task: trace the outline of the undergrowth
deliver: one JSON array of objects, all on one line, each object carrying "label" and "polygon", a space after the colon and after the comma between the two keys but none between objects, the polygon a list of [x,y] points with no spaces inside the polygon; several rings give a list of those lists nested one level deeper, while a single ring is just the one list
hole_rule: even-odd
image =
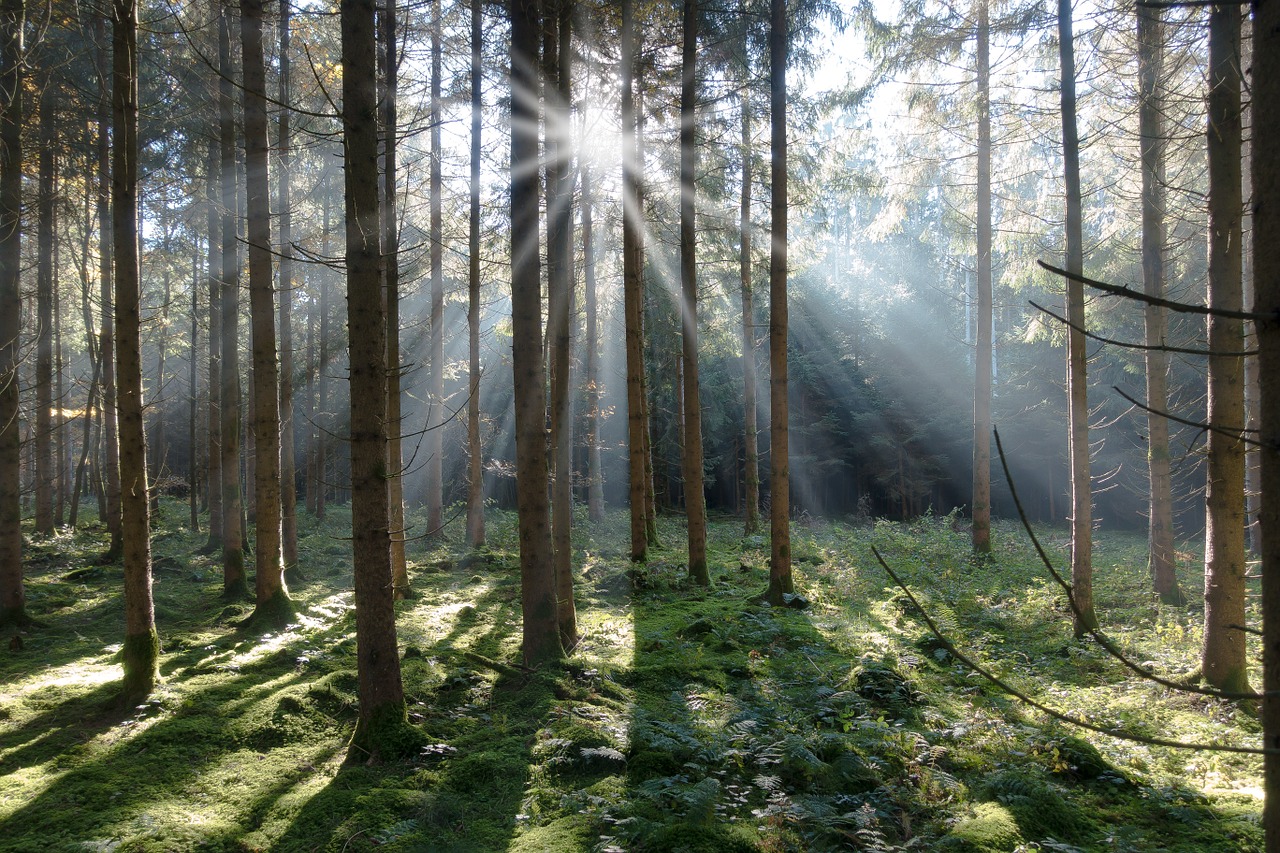
[{"label": "undergrowth", "polygon": [[[959,646],[1042,700],[1071,713],[1139,734],[1238,744],[1257,741],[1258,721],[1235,705],[1170,692],[1133,677],[1093,643],[1072,641],[1066,606],[1016,529],[998,525],[994,557],[975,559],[951,517],[904,524],[798,524],[792,537],[800,610],[752,603],[767,581],[768,541],[742,536],[737,519],[713,521],[709,551],[712,585],[700,590],[685,580],[681,527],[671,519],[648,563],[630,564],[623,516],[575,529],[579,646],[562,665],[524,676],[518,669],[519,576],[513,516],[493,513],[488,548],[469,553],[458,530],[419,548],[410,561],[416,597],[400,603],[398,627],[410,719],[427,745],[412,761],[372,766],[342,763],[357,708],[348,513],[337,505],[323,522],[300,518],[303,584],[291,590],[298,614],[286,626],[263,633],[241,625],[253,602],[223,599],[220,566],[200,551],[205,537],[184,530],[185,508],[165,503],[154,534],[162,683],[152,698],[126,711],[117,710],[123,618],[120,567],[96,563],[106,541],[95,528],[27,543],[29,610],[42,623],[0,660],[0,850],[131,851],[826,851],[1261,851],[1259,762],[1246,756],[1164,749],[1065,728],[1016,703],[958,664],[869,556],[873,543],[908,580],[921,603]],[[1095,545],[1096,603],[1107,631],[1137,659],[1173,676],[1195,668],[1201,611],[1160,605],[1150,593],[1142,537],[1104,532]],[[1199,561],[1189,550],[1179,564],[1184,587],[1195,587]],[[1065,534],[1045,531],[1049,544],[1062,555]]]}]

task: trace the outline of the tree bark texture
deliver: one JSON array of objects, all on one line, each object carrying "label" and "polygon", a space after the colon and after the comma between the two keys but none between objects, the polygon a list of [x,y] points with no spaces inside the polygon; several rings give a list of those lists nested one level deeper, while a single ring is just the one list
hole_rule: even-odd
[{"label": "tree bark texture", "polygon": [[56,99],[53,83],[45,83],[39,103],[39,135],[37,217],[36,352],[35,465],[35,534],[51,537],[54,531],[53,389],[54,198],[54,103]]},{"label": "tree bark texture", "polygon": [[[294,570],[298,562],[296,470],[296,441],[294,415],[294,383],[293,294],[294,290],[291,177],[291,133],[290,110],[286,108],[279,111],[277,152],[278,162],[277,186],[280,240],[278,309],[280,374],[279,388],[280,436],[280,464],[282,559],[286,572]],[[279,24],[279,71],[277,101],[286,107],[291,101],[291,72],[290,55],[291,27],[290,0],[281,0]]]},{"label": "tree bark texture", "polygon": [[990,33],[988,0],[978,0],[976,38],[978,133],[976,207],[976,297],[974,423],[972,466],[972,547],[979,555],[991,552],[991,461],[993,357],[992,346],[993,279],[992,272],[992,153],[990,99]]},{"label": "tree bark texture", "polygon": [[481,0],[470,0],[471,48],[470,79],[471,130],[470,145],[468,293],[468,350],[469,356],[467,416],[468,476],[466,531],[468,544],[475,549],[485,544],[483,460],[480,426],[480,311],[481,307],[480,248],[481,209],[480,178],[482,155],[483,80],[482,71],[483,17]]},{"label": "tree bark texture", "polygon": [[5,0],[0,8],[0,624],[24,625],[27,621],[22,561],[19,402],[18,372],[20,363],[21,299],[20,295],[22,167],[21,134],[23,115],[22,85],[23,35],[25,8],[24,0]]},{"label": "tree bark texture", "polygon": [[442,13],[440,0],[432,0],[432,24],[431,71],[429,200],[430,322],[429,332],[430,368],[428,383],[428,415],[426,439],[427,497],[427,535],[440,535],[443,531],[443,435],[444,431],[443,358],[443,286],[442,162],[441,123],[442,38]]},{"label": "tree bark texture", "polygon": [[751,104],[749,90],[744,88],[741,107],[741,139],[742,177],[740,200],[739,234],[740,240],[739,254],[742,321],[743,413],[745,506],[744,511],[744,533],[750,535],[758,531],[760,524],[760,488],[757,412],[757,381],[756,344],[752,247],[753,243],[752,214],[752,157]]},{"label": "tree bark texture", "polygon": [[209,528],[205,551],[211,553],[221,553],[223,546],[221,405],[221,293],[222,271],[221,216],[219,211],[221,154],[219,137],[216,132],[216,123],[211,122],[206,164],[207,272],[207,282],[209,309],[208,358],[208,395],[207,480],[209,515]]},{"label": "tree bark texture", "polygon": [[642,259],[640,245],[643,215],[640,207],[635,100],[634,96],[635,58],[634,10],[632,0],[622,0],[621,66],[620,73],[622,85],[623,251],[624,313],[627,398],[631,560],[642,561],[647,557],[644,419],[643,390],[643,343],[641,335],[642,297]]},{"label": "tree bark texture", "polygon": [[[121,494],[116,377],[116,351],[114,321],[114,273],[111,202],[111,162],[110,129],[112,104],[110,94],[104,90],[99,104],[97,149],[98,161],[98,188],[97,209],[99,229],[99,264],[101,329],[100,336],[102,408],[101,456],[103,495],[110,541],[103,562],[113,562],[121,558],[123,546],[121,524]],[[108,80],[110,72],[107,60],[108,43],[103,30],[103,17],[94,15],[94,33],[99,47],[100,79]]]},{"label": "tree bark texture", "polygon": [[586,347],[585,357],[586,409],[587,501],[589,519],[593,522],[603,521],[605,509],[603,485],[603,470],[600,443],[602,389],[599,362],[600,346],[593,211],[592,176],[589,166],[584,163],[580,170],[584,269],[584,299]]}]

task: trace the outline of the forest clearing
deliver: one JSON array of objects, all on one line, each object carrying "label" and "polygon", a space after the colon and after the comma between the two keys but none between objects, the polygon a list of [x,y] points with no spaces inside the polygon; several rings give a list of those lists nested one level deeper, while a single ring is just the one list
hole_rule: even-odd
[{"label": "forest clearing", "polygon": [[[0,849],[8,851],[413,851],[895,851],[1261,851],[1258,757],[1166,749],[1065,727],[1010,698],[949,656],[870,555],[875,544],[958,647],[1054,708],[1139,735],[1234,744],[1256,742],[1259,720],[1231,703],[1177,694],[1133,676],[1093,643],[1073,641],[1067,605],[1016,526],[998,524],[999,547],[990,559],[973,556],[954,516],[901,522],[797,524],[793,540],[806,609],[774,608],[750,600],[765,587],[766,543],[727,518],[711,522],[709,588],[688,584],[679,548],[656,548],[647,564],[635,567],[617,547],[627,528],[623,513],[575,528],[575,576],[582,642],[561,666],[531,672],[518,668],[518,560],[513,516],[492,517],[490,545],[480,553],[458,547],[458,525],[412,568],[417,597],[398,604],[400,651],[414,746],[406,760],[375,766],[343,761],[355,718],[355,652],[345,511],[305,525],[300,542],[306,581],[293,588],[298,621],[267,634],[235,627],[253,608],[222,599],[219,570],[181,523],[184,506],[166,500],[155,535],[157,623],[164,638],[158,690],[140,706],[111,710],[119,676],[120,571],[92,563],[103,544],[100,530],[33,544],[29,593],[46,623],[19,652],[0,656]],[[1098,606],[1109,632],[1129,654],[1170,676],[1196,667],[1201,608],[1162,606],[1149,592],[1141,537],[1114,533],[1098,540]],[[678,544],[683,524],[664,517],[662,540]],[[1050,553],[1063,555],[1064,530],[1044,530]],[[1196,554],[1179,553],[1179,571],[1195,572]]]}]

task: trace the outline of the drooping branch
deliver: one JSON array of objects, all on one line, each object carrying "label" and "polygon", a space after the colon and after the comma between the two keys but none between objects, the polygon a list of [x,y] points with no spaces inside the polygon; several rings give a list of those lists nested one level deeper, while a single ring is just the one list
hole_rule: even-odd
[{"label": "drooping branch", "polygon": [[1126,393],[1117,386],[1113,386],[1113,390],[1126,400],[1141,409],[1150,413],[1155,414],[1177,423],[1207,432],[1213,432],[1237,439],[1249,445],[1260,447],[1264,446],[1261,442],[1245,437],[1242,433],[1258,431],[1250,428],[1240,428],[1234,429],[1216,426],[1210,423],[1194,421],[1176,416],[1168,412],[1154,409],[1145,405]]},{"label": "drooping branch", "polygon": [[1085,276],[1076,274],[1039,260],[1037,264],[1042,268],[1058,276],[1076,281],[1110,295],[1124,297],[1140,302],[1165,308],[1181,313],[1207,315],[1258,322],[1266,322],[1278,320],[1276,312],[1262,313],[1214,309],[1201,305],[1195,305],[1151,296],[1124,286],[1111,284]]},{"label": "drooping branch", "polygon": [[1229,357],[1251,357],[1257,354],[1256,350],[1233,352],[1212,353],[1207,350],[1192,348],[1175,347],[1164,345],[1150,345],[1124,341],[1108,338],[1089,331],[1051,310],[1040,305],[1034,301],[1029,300],[1029,305],[1072,329],[1080,332],[1089,338],[1101,343],[1139,351],[1151,351],[1202,356],[1212,355],[1219,355]]}]

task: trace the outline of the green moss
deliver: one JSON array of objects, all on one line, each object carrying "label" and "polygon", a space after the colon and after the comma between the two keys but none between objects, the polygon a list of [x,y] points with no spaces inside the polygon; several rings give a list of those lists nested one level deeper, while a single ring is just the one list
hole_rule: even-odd
[{"label": "green moss", "polygon": [[126,635],[121,652],[124,675],[121,691],[121,701],[126,705],[131,704],[150,695],[158,680],[159,638],[154,626],[149,632],[138,635]]},{"label": "green moss", "polygon": [[422,732],[408,723],[406,704],[401,702],[390,702],[360,714],[348,748],[347,761],[374,764],[414,756],[428,741]]},{"label": "green moss", "polygon": [[974,808],[974,815],[959,822],[945,840],[945,849],[967,853],[1007,853],[1016,849],[1023,841],[1018,825],[1010,811],[998,803],[987,802],[977,804]]},{"label": "green moss", "polygon": [[289,596],[285,589],[281,588],[266,600],[257,603],[254,610],[240,625],[241,629],[266,630],[276,630],[283,627],[293,621],[296,617],[296,606]]},{"label": "green moss", "polygon": [[645,841],[644,849],[656,853],[758,853],[759,848],[745,831],[738,827],[692,825],[684,823],[677,823],[662,827]]},{"label": "green moss", "polygon": [[533,827],[515,838],[507,849],[509,853],[545,853],[549,851],[569,853],[589,850],[592,846],[590,842],[594,840],[588,823],[581,815],[569,815],[553,821],[546,825]]}]

